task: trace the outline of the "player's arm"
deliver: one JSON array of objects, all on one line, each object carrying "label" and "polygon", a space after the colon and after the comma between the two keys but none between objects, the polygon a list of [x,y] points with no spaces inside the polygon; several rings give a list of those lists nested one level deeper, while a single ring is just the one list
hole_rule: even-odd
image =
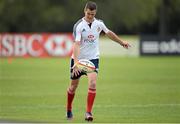
[{"label": "player's arm", "polygon": [[130,47],[131,47],[129,43],[122,40],[112,31],[110,29],[106,34],[110,39],[118,43],[122,46],[127,49]]},{"label": "player's arm", "polygon": [[73,51],[74,63],[77,63],[78,62],[78,58],[80,51],[80,41],[76,41],[75,43],[74,41],[73,47]]},{"label": "player's arm", "polygon": [[74,66],[72,67],[73,71],[73,75],[78,76],[80,72],[80,71],[76,65],[78,62],[78,58],[80,51],[80,41],[75,41],[73,45],[73,54],[74,62]]},{"label": "player's arm", "polygon": [[74,64],[72,68],[73,70],[73,75],[77,76],[78,74],[79,76],[80,71],[76,65],[77,65],[78,61],[78,57],[80,53],[80,48],[81,34],[81,30],[80,26],[77,26],[73,31],[74,36],[75,40],[74,38],[73,51],[72,55],[73,53]]}]

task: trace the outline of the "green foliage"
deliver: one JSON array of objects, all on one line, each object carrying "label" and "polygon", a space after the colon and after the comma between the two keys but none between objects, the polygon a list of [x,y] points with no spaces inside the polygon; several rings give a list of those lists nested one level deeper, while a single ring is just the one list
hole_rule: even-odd
[{"label": "green foliage", "polygon": [[[87,1],[88,0],[42,0],[0,0],[0,18],[1,16],[0,25],[0,32],[62,32],[71,32],[73,25],[79,18],[83,17],[84,13],[83,12],[84,6]],[[115,31],[121,32],[124,30],[132,32],[136,32],[136,33],[141,31],[142,25],[152,25],[157,22],[159,14],[158,9],[161,4],[162,0],[112,0],[114,1],[106,0],[93,0],[97,2],[98,8],[97,18],[103,19],[108,27]],[[170,17],[178,23],[180,21],[176,21],[178,17],[174,14],[179,14],[180,10],[179,8],[180,4],[179,0],[167,0],[170,2],[169,7],[169,12],[168,16]],[[178,25],[175,32],[180,29]],[[173,23],[170,20],[169,23]]]},{"label": "green foliage", "polygon": [[180,13],[180,6],[179,8],[180,4],[180,1],[178,0],[169,0],[167,3],[167,9],[166,7],[167,13],[167,20],[169,25],[168,26],[168,30],[170,34],[180,34],[180,22],[179,24],[180,20],[180,15],[179,17]]},{"label": "green foliage", "polygon": [[[100,10],[100,12],[105,19],[112,28],[118,28],[124,26],[129,29],[133,29],[133,28],[138,26],[145,22],[150,23],[152,23],[157,17],[157,8],[158,8],[160,4],[160,0],[145,0],[147,1],[141,0],[113,0],[113,2],[111,1],[107,1],[102,3],[102,8],[104,8]],[[107,9],[104,9],[105,8]]]}]

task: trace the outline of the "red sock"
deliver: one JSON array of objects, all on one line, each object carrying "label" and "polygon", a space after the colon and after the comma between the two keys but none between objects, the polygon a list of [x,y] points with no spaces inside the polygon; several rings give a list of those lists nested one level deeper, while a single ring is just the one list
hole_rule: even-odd
[{"label": "red sock", "polygon": [[74,97],[75,93],[72,93],[70,89],[68,89],[67,94],[67,111],[72,111],[72,104]]},{"label": "red sock", "polygon": [[92,110],[93,105],[96,94],[96,89],[93,89],[89,88],[88,92],[87,101],[87,105],[86,112],[91,112]]}]

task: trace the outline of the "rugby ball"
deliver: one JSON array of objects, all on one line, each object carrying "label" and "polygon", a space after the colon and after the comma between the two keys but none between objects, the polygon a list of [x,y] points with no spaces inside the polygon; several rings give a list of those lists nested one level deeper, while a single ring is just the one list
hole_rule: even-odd
[{"label": "rugby ball", "polygon": [[95,71],[95,65],[90,61],[86,59],[80,59],[76,65],[81,71],[86,73],[90,73]]}]

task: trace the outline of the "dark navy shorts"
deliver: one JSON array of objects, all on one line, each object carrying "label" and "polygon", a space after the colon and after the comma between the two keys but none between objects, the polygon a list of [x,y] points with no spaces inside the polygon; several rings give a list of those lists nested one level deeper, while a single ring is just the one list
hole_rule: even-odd
[{"label": "dark navy shorts", "polygon": [[[71,77],[69,77],[73,80],[78,79],[83,75],[88,75],[86,73],[82,72],[77,76],[73,75],[72,76],[73,69],[72,68],[74,64],[74,59],[71,59],[70,69],[70,73]],[[90,60],[95,66],[96,69],[95,72],[98,73],[99,63],[99,59],[94,59]]]}]

